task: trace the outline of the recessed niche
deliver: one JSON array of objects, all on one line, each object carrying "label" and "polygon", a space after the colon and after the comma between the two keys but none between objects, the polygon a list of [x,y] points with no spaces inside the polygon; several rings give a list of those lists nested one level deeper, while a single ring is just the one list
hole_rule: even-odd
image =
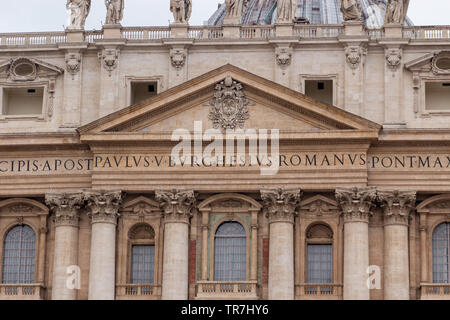
[{"label": "recessed niche", "polygon": [[44,87],[26,87],[24,88],[3,88],[3,115],[42,115],[44,92]]}]

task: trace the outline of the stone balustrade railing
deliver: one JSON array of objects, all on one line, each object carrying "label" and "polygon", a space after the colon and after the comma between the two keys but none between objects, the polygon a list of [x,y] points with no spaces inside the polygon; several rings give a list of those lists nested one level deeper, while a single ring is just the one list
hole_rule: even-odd
[{"label": "stone balustrade railing", "polygon": [[[69,41],[66,32],[38,32],[36,33],[16,33],[0,34],[0,47],[6,47],[12,46],[25,47],[44,46],[55,45]],[[342,25],[292,25],[292,37],[303,39],[336,38],[344,33],[345,27]],[[160,41],[163,39],[168,39],[174,36],[171,27],[122,27],[122,38],[129,41]],[[413,40],[450,40],[450,26],[421,26],[419,27],[404,27],[402,31],[403,38]],[[272,38],[276,38],[276,26],[266,26],[240,26],[236,37],[243,40],[256,39],[262,40]],[[186,38],[197,40],[214,40],[224,38],[224,28],[220,26],[188,26]],[[104,34],[102,30],[84,31],[84,38],[86,42],[93,43],[104,38]],[[372,40],[377,40],[385,38],[385,33],[384,29],[366,29],[366,34]]]},{"label": "stone balustrade railing", "polygon": [[201,299],[202,298],[236,298],[257,299],[258,295],[257,291],[258,285],[256,281],[225,282],[202,281],[197,283],[196,290],[196,297]]},{"label": "stone balustrade railing", "polygon": [[0,300],[42,300],[46,297],[44,297],[45,288],[40,284],[0,284]]},{"label": "stone balustrade railing", "polygon": [[337,37],[344,32],[344,25],[300,25],[298,26],[294,26],[294,36],[297,36],[301,38],[328,38]]},{"label": "stone balustrade railing", "polygon": [[299,284],[295,286],[295,295],[300,298],[305,299],[319,299],[323,298],[326,299],[342,299],[343,293],[343,284],[321,284],[305,283],[303,284]]},{"label": "stone balustrade railing", "polygon": [[160,299],[161,295],[161,285],[143,284],[124,284],[122,285],[116,285],[116,298],[121,299],[141,299],[139,298],[146,299]]},{"label": "stone balustrade railing", "polygon": [[421,284],[421,299],[424,300],[429,299],[434,300],[438,300],[440,299],[445,300],[449,300],[450,298],[450,284],[438,283],[434,283],[432,284]]}]

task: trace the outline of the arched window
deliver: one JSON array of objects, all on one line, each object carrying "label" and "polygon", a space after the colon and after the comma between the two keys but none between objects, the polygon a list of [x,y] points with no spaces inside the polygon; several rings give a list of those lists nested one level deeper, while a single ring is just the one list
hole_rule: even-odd
[{"label": "arched window", "polygon": [[5,284],[25,284],[34,283],[35,262],[36,240],[36,235],[32,228],[26,225],[19,225],[21,226],[16,226],[9,230],[4,240],[3,259],[3,263],[2,282]]},{"label": "arched window", "polygon": [[131,284],[154,284],[155,251],[155,245],[154,241],[155,237],[155,233],[152,227],[147,224],[139,224],[130,229],[129,238],[131,242]]},{"label": "arched window", "polygon": [[214,281],[246,281],[247,242],[245,229],[240,223],[236,222],[225,222],[218,227],[215,235],[214,244]]},{"label": "arched window", "polygon": [[319,224],[311,227],[307,232],[307,283],[312,283],[316,284],[325,283],[333,283],[333,232],[328,226]]},{"label": "arched window", "polygon": [[433,233],[433,283],[449,283],[450,276],[449,261],[450,239],[450,223],[443,223],[436,227]]}]

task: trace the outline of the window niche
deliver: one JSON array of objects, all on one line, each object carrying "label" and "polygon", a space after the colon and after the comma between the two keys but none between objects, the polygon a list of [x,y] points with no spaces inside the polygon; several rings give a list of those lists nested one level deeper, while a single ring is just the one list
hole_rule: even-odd
[{"label": "window niche", "polygon": [[419,117],[446,116],[450,116],[450,51],[439,51],[427,54],[410,62],[405,64],[406,69],[412,72],[412,81],[414,114]]},{"label": "window niche", "polygon": [[38,116],[42,114],[43,112],[44,87],[30,87],[16,88],[18,87],[6,88],[4,86],[2,94],[2,101],[3,109],[2,114],[6,116],[21,116],[25,115],[32,116]]},{"label": "window niche", "polygon": [[1,63],[0,64],[0,120],[47,120],[53,116],[55,87],[56,83],[56,78],[64,72],[61,68],[36,59],[20,57]]},{"label": "window niche", "polygon": [[311,98],[327,104],[337,106],[337,75],[304,75],[300,75],[300,92]]},{"label": "window niche", "polygon": [[126,77],[127,95],[127,104],[132,105],[140,103],[155,96],[160,93],[163,89],[162,76],[148,77],[137,77],[132,76]]},{"label": "window niche", "polygon": [[151,300],[160,299],[161,295],[162,269],[162,248],[163,244],[160,240],[160,236],[162,231],[161,220],[161,213],[157,202],[144,196],[139,196],[133,199],[125,201],[123,206],[120,211],[121,215],[118,224],[118,252],[117,265],[116,269],[118,270],[116,289],[116,299],[121,300]]}]

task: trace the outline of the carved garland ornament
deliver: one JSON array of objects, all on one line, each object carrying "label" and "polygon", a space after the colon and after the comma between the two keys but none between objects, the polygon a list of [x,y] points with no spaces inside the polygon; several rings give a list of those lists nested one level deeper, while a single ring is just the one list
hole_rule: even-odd
[{"label": "carved garland ornament", "polygon": [[250,117],[248,109],[250,102],[245,96],[242,90],[243,86],[228,76],[225,80],[216,85],[215,90],[216,91],[213,98],[209,103],[211,107],[209,115],[209,119],[212,120],[214,128],[230,129],[234,130],[239,127],[239,128],[243,129],[245,121]]},{"label": "carved garland ornament", "polygon": [[345,48],[346,60],[349,65],[352,69],[357,69],[360,65],[362,61],[363,56],[366,55],[367,52],[365,48],[358,46],[349,46]]},{"label": "carved garland ornament", "polygon": [[99,58],[102,62],[104,68],[109,72],[109,76],[111,76],[111,72],[117,68],[119,55],[119,49],[106,49],[102,51],[104,52],[99,52],[98,56]]},{"label": "carved garland ornament", "polygon": [[394,71],[398,69],[401,63],[402,57],[402,53],[400,49],[391,49],[387,51],[386,56],[387,66]]},{"label": "carved garland ornament", "polygon": [[68,72],[72,75],[72,79],[74,79],[74,76],[80,71],[81,61],[81,54],[79,53],[68,53],[66,56],[66,68]]},{"label": "carved garland ornament", "polygon": [[186,54],[185,50],[181,49],[171,49],[170,52],[170,58],[172,66],[178,70],[182,69],[184,67],[186,59]]},{"label": "carved garland ornament", "polygon": [[296,214],[296,210],[299,204],[301,195],[301,190],[285,190],[280,188],[278,189],[273,189],[261,190],[261,197],[264,203],[264,209],[268,218],[270,223],[277,222],[286,222],[293,223]]}]

